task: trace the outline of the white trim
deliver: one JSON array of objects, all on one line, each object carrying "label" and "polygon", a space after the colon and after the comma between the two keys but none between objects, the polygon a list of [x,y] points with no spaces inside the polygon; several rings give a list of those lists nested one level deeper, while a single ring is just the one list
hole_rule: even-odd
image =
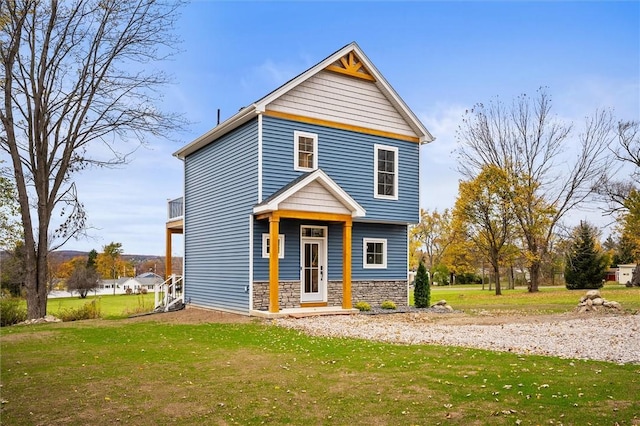
[{"label": "white trim", "polygon": [[253,255],[254,243],[253,239],[254,237],[254,230],[253,215],[249,215],[249,281],[248,285],[249,301],[249,310],[253,310],[253,275],[253,267],[254,253]]},{"label": "white trim", "polygon": [[347,45],[275,90],[256,102],[244,108],[225,121],[172,154],[179,158],[183,158],[201,148],[250,120],[256,115],[265,111],[267,105],[318,73],[350,52],[354,52],[360,59],[365,67],[375,79],[375,84],[383,94],[397,109],[417,135],[421,144],[431,142],[435,139],[377,69],[355,42]]},{"label": "white trim", "polygon": [[[365,237],[363,240],[363,269],[387,269],[387,239],[375,238],[369,238]],[[383,259],[383,264],[371,264],[367,263],[367,243],[382,243],[383,252],[382,253]]]},{"label": "white trim", "polygon": [[258,203],[262,201],[263,185],[263,115],[259,113],[258,118],[258,198]]},{"label": "white trim", "polygon": [[[398,192],[399,170],[399,156],[398,147],[390,146],[389,145],[375,144],[374,147],[374,176],[373,180],[374,192],[374,198],[378,199],[393,200],[398,200]],[[379,171],[378,166],[378,154],[379,150],[390,151],[394,153],[394,196],[383,195],[378,193],[378,175]]]},{"label": "white trim", "polygon": [[420,143],[428,143],[435,139],[417,117],[395,91],[356,43],[352,42],[306,71],[291,80],[258,101],[254,104],[255,108],[261,111],[265,110],[267,105],[318,73],[350,52],[354,52],[362,62],[365,67],[376,80],[374,83],[387,99],[397,108],[400,113],[407,121],[419,138]]},{"label": "white trim", "polygon": [[364,217],[367,211],[362,207],[345,191],[319,168],[273,199],[268,203],[254,207],[254,214],[266,213],[279,210],[279,204],[306,187],[310,183],[314,181],[318,182],[343,204],[346,208],[352,212],[352,217]]},{"label": "white trim", "polygon": [[410,252],[410,225],[406,225],[406,233],[407,237],[406,250],[406,254],[407,276],[406,297],[406,301],[408,307],[409,306],[410,296],[410,267],[409,269],[411,253]]},{"label": "white trim", "polygon": [[[262,258],[269,258],[269,253],[267,250],[267,246],[270,237],[268,233],[262,233]],[[283,259],[285,253],[284,248],[285,250],[285,238],[284,234],[278,234],[278,241],[279,245],[278,247],[279,251],[278,256],[279,259]]]},{"label": "white trim", "polygon": [[[293,140],[294,146],[294,170],[308,172],[316,170],[318,167],[318,136],[317,134],[299,131],[294,131],[294,136]],[[313,163],[311,168],[305,167],[300,166],[299,159],[299,137],[309,138],[313,140]]]},{"label": "white trim", "polygon": [[[328,298],[328,226],[308,225],[300,225],[300,297],[301,303],[318,302],[327,302]],[[319,300],[303,299],[304,289],[304,242],[320,241],[322,244],[319,262],[319,266],[324,268],[324,270],[319,281],[319,294],[320,298]],[[311,237],[303,236],[303,228],[316,228],[323,229],[324,237]]]}]

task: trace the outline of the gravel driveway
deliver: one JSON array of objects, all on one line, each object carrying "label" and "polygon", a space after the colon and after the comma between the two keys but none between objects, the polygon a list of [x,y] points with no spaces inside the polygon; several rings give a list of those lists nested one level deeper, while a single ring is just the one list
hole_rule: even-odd
[{"label": "gravel driveway", "polygon": [[288,318],[276,320],[276,324],[317,336],[350,337],[404,344],[439,344],[527,354],[550,355],[564,358],[598,360],[620,363],[640,364],[640,315],[553,316],[548,318],[522,317],[501,323],[488,323],[479,319],[479,324],[462,323],[474,321],[473,316],[465,321],[439,323],[430,315],[410,314],[331,316],[317,316],[298,319]]}]

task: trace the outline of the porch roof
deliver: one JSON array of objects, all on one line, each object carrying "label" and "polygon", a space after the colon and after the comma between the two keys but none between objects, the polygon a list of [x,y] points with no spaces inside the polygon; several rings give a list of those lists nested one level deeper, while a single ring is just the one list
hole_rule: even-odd
[{"label": "porch roof", "polygon": [[269,213],[283,209],[323,213],[349,214],[353,217],[362,217],[366,216],[366,210],[361,206],[320,168],[312,172],[305,173],[284,186],[262,202],[254,206],[253,214],[259,214]]}]

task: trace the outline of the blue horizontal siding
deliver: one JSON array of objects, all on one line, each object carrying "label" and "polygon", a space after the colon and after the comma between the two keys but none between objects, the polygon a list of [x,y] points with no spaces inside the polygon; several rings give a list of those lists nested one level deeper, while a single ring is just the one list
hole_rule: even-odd
[{"label": "blue horizontal siding", "polygon": [[196,305],[241,312],[249,312],[249,294],[244,290],[249,283],[249,265],[250,217],[257,198],[257,120],[254,120],[185,158],[185,297]]},{"label": "blue horizontal siding", "polygon": [[[293,158],[294,148],[294,130],[302,131],[318,134],[318,165],[323,170],[367,211],[366,217],[361,220],[376,222],[415,223],[419,222],[419,144],[394,139],[269,117],[263,117],[263,196],[265,199],[302,173],[294,170]],[[374,144],[390,145],[398,148],[399,164],[398,200],[384,200],[374,198]]]},{"label": "blue horizontal siding", "polygon": [[[284,258],[279,259],[279,279],[287,281],[295,280],[299,280],[300,276],[300,227],[298,221],[284,220],[280,220],[279,233],[285,235],[285,251]],[[262,258],[262,234],[269,234],[269,224],[268,220],[254,221],[254,280],[259,281],[267,281],[269,278],[269,258]]]},{"label": "blue horizontal siding", "polygon": [[[281,219],[280,224],[280,234],[285,235],[285,257],[279,260],[279,280],[284,281],[300,280],[300,252],[301,225],[319,226],[328,226],[328,260],[327,267],[329,280],[337,280],[342,278],[342,224],[330,224],[322,222]],[[254,222],[254,281],[267,281],[269,277],[269,259],[262,257],[262,233],[268,233],[268,220]]]},{"label": "blue horizontal siding", "polygon": [[[407,279],[407,225],[377,224],[354,222],[352,232],[352,279],[366,280]],[[328,226],[328,280],[341,280],[343,271],[342,267],[343,257],[342,249],[343,227],[341,223],[328,223],[308,221],[290,220],[283,219],[280,223],[280,234],[285,234],[285,257],[279,260],[279,279],[283,281],[300,280],[300,225]],[[363,269],[363,238],[385,238],[387,242],[387,269]],[[268,221],[255,221],[254,226],[254,281],[267,281],[269,277],[268,259],[262,257],[262,233],[268,233]]]},{"label": "blue horizontal siding", "polygon": [[[352,280],[381,280],[385,279],[394,280],[407,279],[408,268],[407,225],[401,225],[361,223],[354,223],[352,234]],[[365,269],[363,266],[363,238],[383,238],[387,240],[387,269]]]}]

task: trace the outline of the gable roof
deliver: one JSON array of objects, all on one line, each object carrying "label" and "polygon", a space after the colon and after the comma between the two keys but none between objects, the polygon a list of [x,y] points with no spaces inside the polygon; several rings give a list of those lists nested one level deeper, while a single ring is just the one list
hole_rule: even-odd
[{"label": "gable roof", "polygon": [[[280,209],[281,205],[294,197],[298,194],[302,194],[306,188],[317,182],[329,193],[333,200],[350,212],[353,217],[364,217],[367,211],[362,207],[345,191],[322,170],[318,169],[301,175],[260,203],[254,206],[253,213],[256,214],[272,212]],[[316,206],[312,211],[322,211],[322,207]]]},{"label": "gable roof", "polygon": [[177,151],[173,155],[182,159],[199,149],[252,119],[258,114],[265,113],[267,105],[325,69],[344,74],[364,78],[373,82],[380,91],[399,112],[418,137],[420,143],[428,143],[435,139],[395,91],[355,42],[352,42],[292,79],[252,104],[240,110],[233,116]]}]

